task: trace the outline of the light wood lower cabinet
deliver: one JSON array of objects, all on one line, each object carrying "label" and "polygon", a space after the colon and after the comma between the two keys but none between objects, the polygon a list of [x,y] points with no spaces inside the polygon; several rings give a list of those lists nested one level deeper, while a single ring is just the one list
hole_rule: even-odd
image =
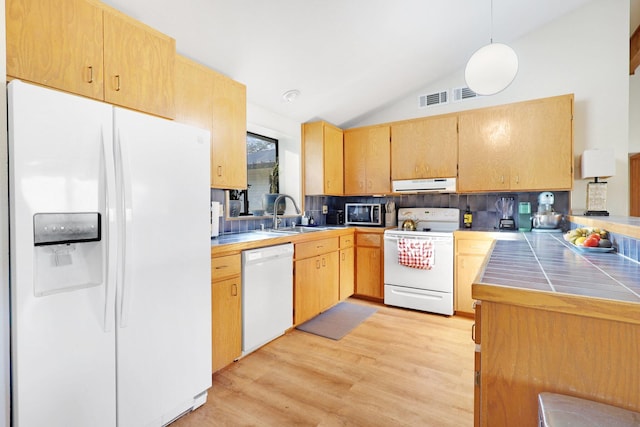
[{"label": "light wood lower cabinet", "polygon": [[231,363],[241,356],[242,346],[242,322],[241,303],[242,299],[241,278],[241,254],[234,254],[225,256],[213,257],[211,262],[212,274],[212,372],[215,372]]},{"label": "light wood lower cabinet", "polygon": [[362,296],[369,297],[373,299],[380,300],[384,298],[384,270],[383,261],[384,263],[383,236],[382,231],[372,232],[365,232],[358,230],[356,233],[356,281],[355,294]]},{"label": "light wood lower cabinet", "polygon": [[640,347],[640,323],[638,319],[636,304],[609,300],[532,291],[506,289],[502,287],[481,286],[476,295],[482,302],[482,331],[475,331],[481,335],[480,405],[479,410],[481,427],[521,426],[526,427],[537,427],[537,395],[542,392],[565,394],[640,412],[640,364],[636,362]]},{"label": "light wood lower cabinet", "polygon": [[454,287],[455,305],[454,309],[457,314],[466,314],[470,316],[474,316],[474,301],[471,295],[472,291],[472,285],[484,263],[486,256],[492,245],[492,238],[483,236],[482,232],[462,232],[455,235],[455,283]]},{"label": "light wood lower cabinet", "polygon": [[296,244],[295,249],[294,274],[294,325],[300,324],[336,304],[339,300],[339,239],[335,237]]},{"label": "light wood lower cabinet", "polygon": [[339,281],[339,299],[343,300],[354,294],[355,286],[355,261],[354,234],[344,236],[340,236],[339,267],[340,276]]}]

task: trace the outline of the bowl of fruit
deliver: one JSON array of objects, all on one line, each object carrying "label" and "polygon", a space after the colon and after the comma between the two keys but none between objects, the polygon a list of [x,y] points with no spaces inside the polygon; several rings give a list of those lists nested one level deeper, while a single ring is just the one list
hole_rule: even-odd
[{"label": "bowl of fruit", "polygon": [[603,229],[597,228],[578,228],[571,230],[564,235],[564,239],[579,249],[587,251],[610,252],[614,250],[610,237],[609,232]]}]

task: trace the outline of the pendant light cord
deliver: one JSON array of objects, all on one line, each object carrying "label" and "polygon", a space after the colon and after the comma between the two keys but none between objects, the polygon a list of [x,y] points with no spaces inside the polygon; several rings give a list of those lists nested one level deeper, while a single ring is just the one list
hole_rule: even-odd
[{"label": "pendant light cord", "polygon": [[493,0],[491,0],[490,3],[490,11],[491,15],[490,24],[490,44],[494,43],[493,42]]}]

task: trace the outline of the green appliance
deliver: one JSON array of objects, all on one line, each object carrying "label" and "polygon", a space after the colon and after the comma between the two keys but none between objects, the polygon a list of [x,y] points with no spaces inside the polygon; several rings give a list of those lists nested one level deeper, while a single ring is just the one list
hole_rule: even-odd
[{"label": "green appliance", "polygon": [[532,227],[531,202],[520,202],[518,212],[519,212],[518,223],[518,231],[531,231]]}]

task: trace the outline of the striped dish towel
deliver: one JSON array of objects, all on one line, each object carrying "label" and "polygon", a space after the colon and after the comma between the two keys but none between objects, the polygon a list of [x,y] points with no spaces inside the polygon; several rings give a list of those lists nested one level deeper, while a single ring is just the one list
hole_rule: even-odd
[{"label": "striped dish towel", "polygon": [[434,251],[432,241],[428,240],[409,239],[401,238],[397,242],[398,252],[398,264],[412,268],[430,270],[434,266]]}]

